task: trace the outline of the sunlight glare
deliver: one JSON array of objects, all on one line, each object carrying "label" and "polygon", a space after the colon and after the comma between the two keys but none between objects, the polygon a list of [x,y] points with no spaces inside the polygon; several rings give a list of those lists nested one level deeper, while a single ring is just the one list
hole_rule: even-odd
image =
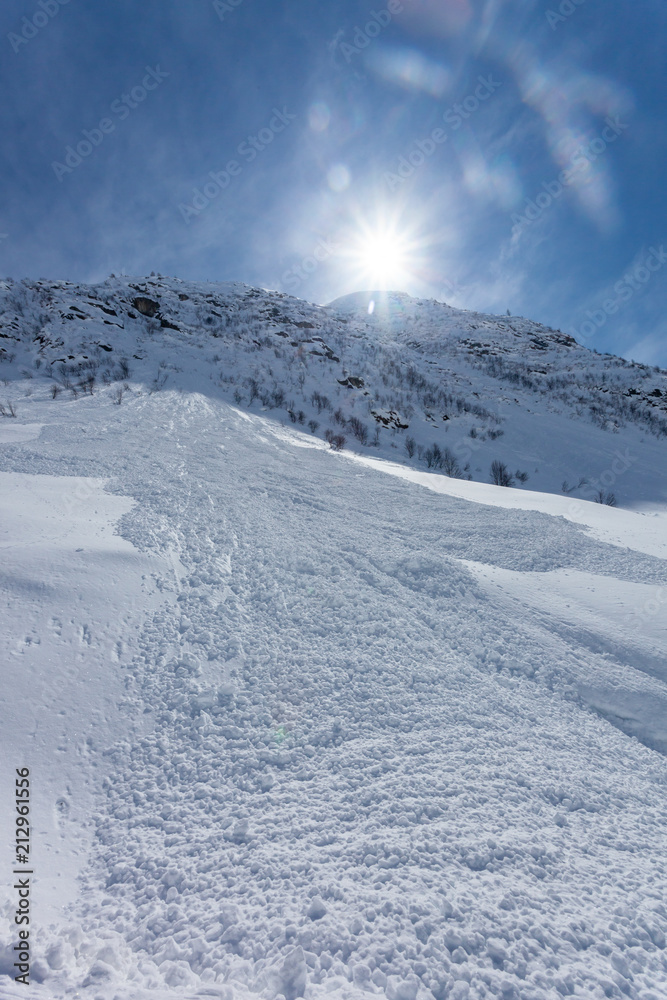
[{"label": "sunlight glare", "polygon": [[353,241],[350,252],[350,262],[357,274],[360,285],[385,290],[402,288],[411,274],[415,247],[406,234],[399,231],[396,227],[386,223],[375,227],[363,226]]},{"label": "sunlight glare", "polygon": [[[445,251],[449,255],[455,253],[460,242],[455,226],[441,227],[436,230],[429,225],[427,208],[409,199],[400,205],[388,204],[379,199],[373,204],[361,204],[358,200],[350,205],[347,223],[338,231],[337,240],[341,248],[337,256],[340,285],[348,291],[401,292],[416,296],[431,296],[441,285],[441,268],[434,265],[435,257]],[[380,302],[375,297],[376,313]],[[442,205],[443,191],[439,198]]]}]

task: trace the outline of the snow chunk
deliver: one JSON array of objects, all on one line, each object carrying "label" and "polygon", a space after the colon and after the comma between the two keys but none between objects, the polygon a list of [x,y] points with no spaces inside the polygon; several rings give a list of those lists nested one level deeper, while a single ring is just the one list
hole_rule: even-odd
[{"label": "snow chunk", "polygon": [[307,970],[304,949],[299,946],[288,954],[279,970],[275,975],[274,982],[276,993],[281,994],[288,1000],[295,1000],[299,997],[303,997],[305,992],[307,980]]},{"label": "snow chunk", "polygon": [[312,900],[307,912],[309,918],[314,921],[322,919],[327,913],[327,908],[320,896],[316,896]]}]

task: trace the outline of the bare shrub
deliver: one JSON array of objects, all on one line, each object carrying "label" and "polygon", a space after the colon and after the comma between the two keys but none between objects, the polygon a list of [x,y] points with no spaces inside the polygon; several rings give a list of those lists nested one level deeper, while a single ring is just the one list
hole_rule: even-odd
[{"label": "bare shrub", "polygon": [[168,374],[165,372],[160,373],[159,371],[152,383],[150,393],[160,392],[164,387],[168,379]]},{"label": "bare shrub", "polygon": [[335,434],[330,428],[325,433],[325,439],[330,445],[333,450],[340,451],[344,447],[346,440],[345,436],[341,434]]},{"label": "bare shrub", "polygon": [[316,391],[311,396],[311,404],[316,407],[319,414],[325,409],[330,408],[330,402],[328,398]]},{"label": "bare shrub", "polygon": [[432,446],[424,451],[424,459],[428,468],[441,468],[442,462],[442,452],[439,446],[435,442]]},{"label": "bare shrub", "polygon": [[490,474],[491,482],[498,486],[511,487],[514,485],[514,477],[508,470],[506,465],[498,460],[494,460],[491,465]]},{"label": "bare shrub", "polygon": [[453,452],[448,447],[443,450],[441,461],[441,467],[443,471],[448,477],[461,479],[464,478],[464,474]]},{"label": "bare shrub", "polygon": [[357,417],[351,417],[347,423],[348,429],[352,431],[353,435],[359,440],[362,445],[366,445],[368,441],[368,430],[366,425]]},{"label": "bare shrub", "polygon": [[570,494],[583,486],[587,485],[587,481],[585,477],[581,477],[577,485],[570,486],[567,480],[564,480],[561,487],[561,491],[565,494]]},{"label": "bare shrub", "polygon": [[606,505],[613,507],[617,507],[617,499],[614,493],[600,489],[598,490],[593,499],[595,503]]}]

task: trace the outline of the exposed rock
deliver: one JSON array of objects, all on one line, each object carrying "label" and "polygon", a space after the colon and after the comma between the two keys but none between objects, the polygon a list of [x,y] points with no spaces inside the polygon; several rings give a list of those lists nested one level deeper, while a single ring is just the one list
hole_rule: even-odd
[{"label": "exposed rock", "polygon": [[400,414],[393,410],[375,409],[370,412],[377,422],[386,427],[394,427],[398,429],[407,429],[410,425],[404,421]]},{"label": "exposed rock", "polygon": [[159,309],[159,303],[149,298],[142,296],[134,298],[132,303],[136,310],[143,315],[149,317],[154,317],[157,313]]}]

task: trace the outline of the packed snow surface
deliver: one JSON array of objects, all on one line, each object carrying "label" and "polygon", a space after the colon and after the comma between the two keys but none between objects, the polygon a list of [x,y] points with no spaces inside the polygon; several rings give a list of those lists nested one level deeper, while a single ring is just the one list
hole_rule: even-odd
[{"label": "packed snow surface", "polygon": [[[340,452],[275,409],[259,412],[212,389],[192,347],[176,354],[154,329],[137,350],[146,369],[169,363],[170,383],[130,375],[118,406],[116,381],[52,399],[47,380],[18,378],[5,389],[18,414],[1,422],[0,457],[3,629],[2,837],[11,844],[13,767],[31,767],[34,878],[30,989],[12,982],[15,895],[9,882],[0,899],[0,998],[119,1000],[220,997],[356,1000],[371,994],[390,1000],[558,1000],[563,997],[663,1000],[667,993],[667,634],[667,570],[663,468],[649,457],[665,453],[662,438],[636,439],[642,509],[611,509],[582,499],[450,478],[347,449]],[[600,427],[581,421],[582,453],[593,454]]]}]

